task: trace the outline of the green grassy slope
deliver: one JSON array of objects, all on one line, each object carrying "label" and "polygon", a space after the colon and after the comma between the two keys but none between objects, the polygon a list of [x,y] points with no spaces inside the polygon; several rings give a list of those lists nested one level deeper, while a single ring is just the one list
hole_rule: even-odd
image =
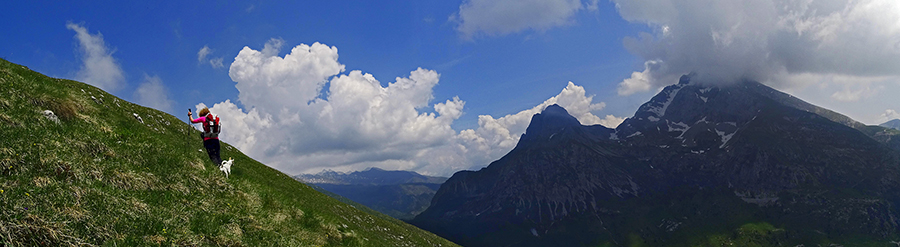
[{"label": "green grassy slope", "polygon": [[[456,246],[451,242],[387,216],[374,216],[322,194],[282,173],[252,159],[223,142],[221,158],[234,157],[235,164],[228,179],[208,160],[197,131],[171,115],[127,102],[89,85],[73,81],[50,78],[0,58],[0,245],[12,246],[139,245],[270,246]],[[47,119],[40,113],[44,110],[52,110],[61,119],[58,123]],[[139,114],[144,123],[135,120],[133,113]]]}]

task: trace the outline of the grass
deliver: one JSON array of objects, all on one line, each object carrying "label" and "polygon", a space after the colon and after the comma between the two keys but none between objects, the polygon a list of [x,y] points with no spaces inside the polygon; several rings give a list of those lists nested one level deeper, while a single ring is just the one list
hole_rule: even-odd
[{"label": "grass", "polygon": [[760,222],[758,223],[748,223],[741,226],[730,234],[716,234],[708,236],[708,241],[700,246],[743,246],[752,247],[775,246],[784,246],[785,231],[783,229],[779,229],[768,223],[764,222]]},{"label": "grass", "polygon": [[[0,58],[0,245],[9,246],[290,246],[456,246],[451,242],[398,220],[342,203],[246,156],[230,145],[223,143],[221,157],[236,159],[231,175],[228,179],[208,160],[197,130],[169,114],[127,102],[92,86],[74,81],[50,78]],[[45,110],[51,110],[59,117],[59,122],[49,120],[40,114]],[[137,121],[132,114],[138,114],[144,122]]]}]

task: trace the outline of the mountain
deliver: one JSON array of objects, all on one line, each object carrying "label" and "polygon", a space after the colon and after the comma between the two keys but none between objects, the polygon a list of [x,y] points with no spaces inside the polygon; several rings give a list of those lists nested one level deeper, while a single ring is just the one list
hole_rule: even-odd
[{"label": "mountain", "polygon": [[174,116],[124,101],[97,88],[80,82],[50,78],[0,58],[0,166],[0,246],[73,246],[92,245],[115,246],[420,246],[456,246],[450,242],[413,226],[363,207],[344,204],[248,157],[227,143],[222,143],[222,158],[234,157],[231,176],[227,178],[208,160],[196,130]]},{"label": "mountain", "polygon": [[415,172],[407,171],[390,171],[374,167],[361,171],[357,171],[349,173],[345,173],[328,170],[315,174],[301,174],[294,177],[307,183],[316,184],[332,184],[355,185],[388,185],[418,183],[440,184],[446,181],[447,177],[435,177],[422,175]]},{"label": "mountain", "polygon": [[892,129],[900,130],[900,119],[894,119],[889,121],[888,121],[879,125],[879,126]]},{"label": "mountain", "polygon": [[361,204],[392,217],[403,220],[409,220],[428,207],[436,191],[447,178],[426,176],[410,171],[388,171],[377,168],[370,168],[366,170],[349,173],[326,171],[316,174],[303,174],[295,176],[295,179],[305,182],[320,190],[327,191]]},{"label": "mountain", "polygon": [[885,245],[900,238],[900,154],[891,145],[898,133],[878,126],[866,126],[838,113],[815,106],[756,82],[749,81],[719,86],[707,86],[693,82],[685,75],[677,84],[666,87],[615,129],[599,126],[582,126],[562,108],[554,105],[535,115],[516,147],[503,157],[480,170],[456,172],[437,192],[429,208],[415,218],[411,223],[465,246],[695,246],[741,246],[828,245]]}]

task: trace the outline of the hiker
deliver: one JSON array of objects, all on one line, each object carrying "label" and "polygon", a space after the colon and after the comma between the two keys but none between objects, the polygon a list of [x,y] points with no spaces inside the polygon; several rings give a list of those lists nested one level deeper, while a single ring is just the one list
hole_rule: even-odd
[{"label": "hiker", "polygon": [[220,130],[219,119],[211,114],[208,108],[205,107],[199,111],[199,118],[193,120],[193,114],[189,108],[189,118],[192,123],[203,123],[203,132],[200,134],[204,141],[204,145],[212,162],[218,166],[221,166],[223,162],[220,157],[220,143],[218,137]]}]

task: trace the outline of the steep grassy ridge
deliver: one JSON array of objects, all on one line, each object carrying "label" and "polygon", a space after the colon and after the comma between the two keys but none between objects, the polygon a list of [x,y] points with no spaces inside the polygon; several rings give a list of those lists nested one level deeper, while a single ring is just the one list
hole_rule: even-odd
[{"label": "steep grassy ridge", "polygon": [[[387,216],[369,214],[324,195],[282,173],[249,158],[224,142],[221,157],[236,159],[231,176],[227,179],[207,158],[197,131],[177,118],[162,112],[127,102],[89,85],[73,81],[50,78],[0,58],[0,245],[12,246],[141,245],[312,246],[454,246],[451,242]],[[41,115],[43,110],[51,110],[59,117],[58,123]],[[228,131],[228,119],[224,119],[223,130]],[[140,116],[144,123],[138,121],[133,114]]]}]

